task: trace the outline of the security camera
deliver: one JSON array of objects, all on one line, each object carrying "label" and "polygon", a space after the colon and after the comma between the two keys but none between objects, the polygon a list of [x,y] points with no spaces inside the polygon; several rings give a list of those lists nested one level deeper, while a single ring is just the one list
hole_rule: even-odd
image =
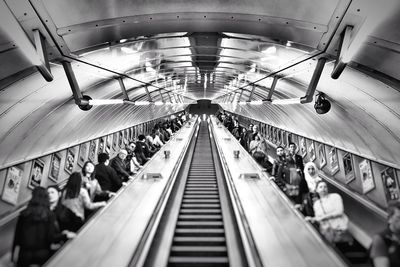
[{"label": "security camera", "polygon": [[326,99],[325,98],[324,94],[320,92],[321,93],[317,94],[314,106],[315,109],[318,114],[323,114],[328,113],[331,107],[331,103]]}]

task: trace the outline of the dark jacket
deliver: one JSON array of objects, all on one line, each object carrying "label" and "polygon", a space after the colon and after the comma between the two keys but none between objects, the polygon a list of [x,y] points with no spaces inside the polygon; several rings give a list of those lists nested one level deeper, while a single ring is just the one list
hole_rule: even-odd
[{"label": "dark jacket", "polygon": [[76,216],[74,212],[73,212],[62,204],[60,200],[58,204],[56,207],[53,211],[56,217],[59,227],[60,231],[68,230],[69,231],[76,232],[82,227],[84,223],[82,219],[80,217]]},{"label": "dark jacket", "polygon": [[13,248],[12,249],[12,258],[13,256],[16,245],[20,247],[17,266],[28,266],[31,264],[43,264],[47,261],[51,254],[50,245],[53,243],[59,242],[66,238],[60,232],[56,220],[55,214],[49,210],[46,216],[42,218],[35,218],[30,214],[28,210],[23,211],[18,219],[15,232]]},{"label": "dark jacket", "polygon": [[115,192],[119,190],[122,186],[122,181],[118,176],[118,175],[115,170],[111,167],[107,166],[103,163],[99,163],[101,164],[96,165],[95,169],[96,177],[102,189],[102,190],[107,191]]},{"label": "dark jacket", "polygon": [[127,168],[125,162],[120,158],[117,156],[113,158],[110,162],[110,167],[111,167],[115,170],[117,174],[122,180],[127,181],[129,176],[130,176],[127,170]]},{"label": "dark jacket", "polygon": [[143,165],[147,162],[151,155],[148,147],[146,143],[144,142],[138,141],[137,140],[136,145],[134,152],[136,156],[137,159],[141,165]]}]

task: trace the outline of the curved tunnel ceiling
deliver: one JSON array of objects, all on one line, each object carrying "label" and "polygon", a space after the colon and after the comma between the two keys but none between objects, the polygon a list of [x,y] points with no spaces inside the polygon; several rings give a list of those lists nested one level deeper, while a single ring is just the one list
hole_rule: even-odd
[{"label": "curved tunnel ceiling", "polygon": [[[49,151],[90,138],[94,131],[100,135],[115,131],[121,125],[128,125],[129,115],[140,114],[147,119],[178,111],[196,99],[210,99],[216,102],[265,99],[271,86],[273,73],[280,77],[272,99],[300,97],[305,94],[318,58],[325,56],[328,60],[316,90],[325,93],[333,105],[331,113],[318,117],[310,105],[276,106],[265,104],[260,108],[223,104],[224,108],[262,118],[279,127],[348,149],[360,154],[395,164],[400,161],[400,156],[392,144],[399,145],[399,124],[400,31],[400,3],[395,0],[380,1],[368,0],[334,0],[330,1],[308,0],[271,0],[267,1],[245,0],[168,1],[156,0],[142,1],[110,0],[0,0],[1,6],[10,11],[33,44],[33,30],[38,29],[44,37],[54,81],[48,83],[32,69],[33,65],[16,34],[16,27],[1,17],[0,38],[0,78],[1,124],[0,147],[4,152],[0,166],[18,161],[17,153],[39,155],[45,151],[38,148],[17,149],[14,154],[10,146],[21,144],[25,147],[41,133],[58,134],[57,140],[38,142]],[[122,77],[130,99],[172,102],[182,102],[180,106],[150,107],[155,113],[147,115],[148,109],[126,105],[97,107],[85,114],[74,105],[71,90],[60,62],[71,61],[80,88],[83,93],[99,99],[124,98],[115,77]],[[349,49],[353,55],[352,60],[339,79],[335,81],[330,78],[341,34],[347,25],[353,26]],[[89,128],[82,131],[87,134],[72,133],[71,126],[94,125],[101,119],[112,121],[102,129]],[[334,131],[338,127],[350,131]],[[29,134],[30,127],[34,127],[33,134]],[[362,135],[363,130],[368,132],[367,136]]]}]

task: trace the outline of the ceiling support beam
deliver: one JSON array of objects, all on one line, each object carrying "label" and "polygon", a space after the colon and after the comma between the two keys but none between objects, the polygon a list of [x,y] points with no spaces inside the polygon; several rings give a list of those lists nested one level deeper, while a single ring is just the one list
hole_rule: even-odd
[{"label": "ceiling support beam", "polygon": [[148,97],[148,99],[151,103],[152,102],[152,98],[149,92],[147,84],[146,84],[144,88],[145,88],[146,93]]},{"label": "ceiling support beam", "polygon": [[326,62],[326,58],[322,57],[320,58],[319,58],[312,77],[310,82],[305,96],[300,98],[300,103],[304,104],[305,103],[309,103],[313,101],[313,99],[314,93],[316,89],[320,78],[324,67]]},{"label": "ceiling support beam", "polygon": [[160,98],[162,102],[164,102],[164,98],[162,93],[160,89],[158,90],[159,92]]},{"label": "ceiling support beam", "polygon": [[117,77],[116,79],[118,80],[123,96],[124,96],[124,100],[130,100],[126,90],[126,88],[123,81],[122,77]]},{"label": "ceiling support beam", "polygon": [[330,76],[334,79],[338,79],[341,74],[347,65],[347,63],[345,59],[344,61],[344,56],[348,51],[350,44],[351,35],[353,31],[353,27],[349,25],[347,25],[342,33],[341,32],[338,50],[334,68]]},{"label": "ceiling support beam", "polygon": [[274,76],[271,87],[270,88],[268,95],[266,100],[269,101],[271,101],[273,93],[274,93],[277,83],[279,79],[279,76],[275,75],[277,76]]},{"label": "ceiling support beam", "polygon": [[82,104],[82,100],[83,96],[80,89],[75,75],[70,62],[66,61],[63,61],[62,64],[65,72],[72,91],[75,102],[78,106]]},{"label": "ceiling support beam", "polygon": [[252,89],[249,96],[248,101],[251,101],[252,100],[255,88],[255,84],[253,84],[252,87]]},{"label": "ceiling support beam", "polygon": [[44,36],[41,33],[38,29],[34,29],[33,32],[36,50],[37,54],[40,58],[41,64],[37,65],[36,66],[38,70],[45,79],[46,81],[50,82],[53,80],[53,76],[51,73],[49,61],[48,59],[46,45]]},{"label": "ceiling support beam", "polygon": [[2,21],[0,27],[5,34],[11,39],[20,50],[25,57],[30,61],[32,65],[36,66],[39,72],[41,73],[45,80],[49,82],[53,80],[53,75],[51,74],[45,46],[44,38],[38,30],[34,30],[33,35],[34,35],[36,47],[32,42],[21,26],[19,22],[15,17],[4,0],[0,0],[0,16]]}]

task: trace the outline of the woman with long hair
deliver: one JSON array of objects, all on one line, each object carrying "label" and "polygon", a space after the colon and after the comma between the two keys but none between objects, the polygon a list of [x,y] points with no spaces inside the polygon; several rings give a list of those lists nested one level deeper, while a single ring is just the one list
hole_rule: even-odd
[{"label": "woman with long hair", "polygon": [[95,176],[95,165],[90,161],[86,161],[88,162],[85,162],[82,168],[82,186],[88,191],[91,201],[102,200],[107,200],[112,196],[115,194],[109,191],[103,191],[98,181]]},{"label": "woman with long hair", "polygon": [[85,218],[85,209],[90,210],[95,210],[106,205],[105,201],[93,203],[90,198],[87,190],[82,187],[82,177],[79,172],[75,172],[70,175],[67,183],[63,193],[62,199],[62,203],[73,212],[76,216],[80,217],[84,222]]},{"label": "woman with long hair", "polygon": [[51,212],[50,207],[49,197],[46,189],[42,187],[36,187],[32,192],[32,197],[28,204],[27,208],[21,212],[17,222],[12,250],[12,260],[18,253],[18,258],[16,266],[21,267],[33,264],[43,265],[51,255],[51,243],[58,242],[63,238],[59,231],[56,221],[55,215]]},{"label": "woman with long hair", "polygon": [[69,209],[61,203],[61,191],[58,185],[52,185],[47,187],[47,192],[49,197],[50,205],[50,210],[55,214],[60,230],[61,231],[66,234],[68,238],[74,237],[74,233],[78,231],[83,224],[83,220],[77,216]]}]

